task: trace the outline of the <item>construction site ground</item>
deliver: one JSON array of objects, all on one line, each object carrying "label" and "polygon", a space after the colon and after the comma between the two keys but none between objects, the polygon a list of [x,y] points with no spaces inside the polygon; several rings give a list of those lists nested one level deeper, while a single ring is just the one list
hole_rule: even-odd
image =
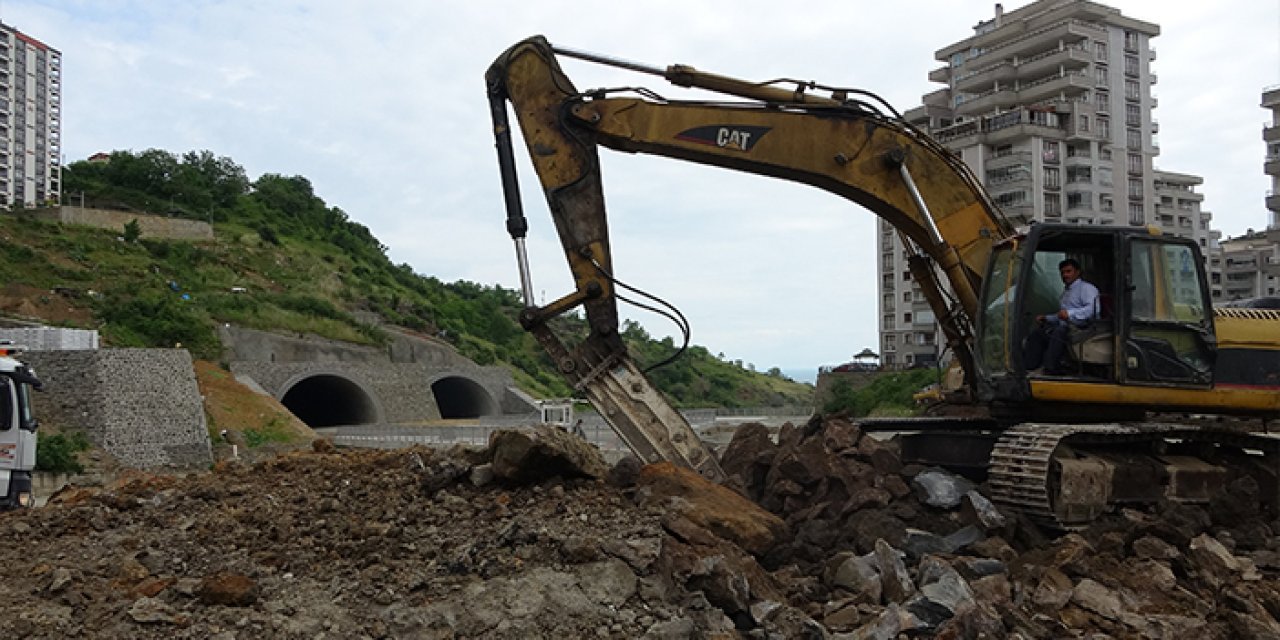
[{"label": "construction site ground", "polygon": [[720,455],[732,478],[727,488],[667,464],[643,466],[630,457],[610,468],[589,444],[557,428],[496,433],[486,448],[459,449],[342,450],[318,439],[311,448],[249,462],[220,462],[213,470],[180,474],[123,473],[103,487],[66,487],[44,507],[0,515],[3,615],[0,636],[15,638],[881,638],[1280,638],[1280,562],[1275,515],[1258,510],[1258,486],[1241,477],[1211,505],[1163,504],[1111,513],[1083,532],[1050,532],[990,504],[979,486],[940,470],[902,465],[894,446],[864,435],[850,420],[830,417],[772,432],[762,425],[743,425]]}]

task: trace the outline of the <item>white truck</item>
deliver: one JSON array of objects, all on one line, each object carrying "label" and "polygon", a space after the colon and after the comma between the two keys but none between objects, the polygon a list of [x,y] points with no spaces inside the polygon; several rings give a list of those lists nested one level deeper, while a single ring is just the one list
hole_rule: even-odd
[{"label": "white truck", "polygon": [[0,341],[0,511],[34,506],[34,497],[32,489],[32,472],[36,463],[37,435],[38,424],[31,409],[31,389],[41,390],[42,384],[30,368],[15,357],[21,351],[9,341]]}]

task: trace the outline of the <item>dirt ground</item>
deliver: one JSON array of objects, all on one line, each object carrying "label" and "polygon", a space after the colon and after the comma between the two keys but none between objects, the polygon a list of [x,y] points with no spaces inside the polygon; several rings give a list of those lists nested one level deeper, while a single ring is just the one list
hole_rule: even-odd
[{"label": "dirt ground", "polygon": [[26,318],[44,324],[63,326],[92,327],[94,323],[93,312],[87,300],[81,298],[78,292],[51,291],[18,284],[9,283],[0,288],[0,312],[6,316]]},{"label": "dirt ground", "polygon": [[981,489],[940,471],[902,466],[894,449],[860,433],[855,424],[835,417],[785,429],[773,440],[761,425],[744,425],[722,454],[732,490],[668,465],[641,466],[631,458],[609,469],[590,445],[558,429],[498,433],[485,449],[336,450],[323,439],[306,449],[255,463],[221,463],[209,472],[172,476],[130,473],[105,488],[68,488],[39,509],[0,515],[3,615],[0,636],[18,638],[773,638],[1280,638],[1280,556],[1274,515],[1256,509],[1257,486],[1241,480],[1212,505],[1164,505],[1112,514],[1081,533],[1048,532],[985,503]]}]

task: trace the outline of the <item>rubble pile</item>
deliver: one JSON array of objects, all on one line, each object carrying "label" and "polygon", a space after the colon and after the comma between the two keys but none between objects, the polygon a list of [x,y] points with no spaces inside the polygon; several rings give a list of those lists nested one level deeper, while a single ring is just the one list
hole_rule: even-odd
[{"label": "rubble pile", "polygon": [[8,570],[0,588],[8,615],[0,617],[0,634],[15,638],[448,638],[605,637],[673,638],[995,638],[1134,637],[1263,638],[1280,636],[1280,550],[1273,541],[1277,524],[1253,510],[1257,488],[1242,480],[1212,506],[1161,505],[1159,512],[1123,511],[1077,533],[1046,532],[990,505],[979,486],[938,469],[903,466],[893,445],[863,434],[853,422],[831,416],[772,435],[758,424],[741,427],[721,459],[733,479],[726,488],[670,464],[642,465],[630,459],[608,468],[590,445],[563,431],[499,432],[485,449],[340,451],[325,444],[251,465],[223,463],[211,472],[176,476],[131,474],[106,487],[66,489],[41,509],[0,515],[0,560]]},{"label": "rubble pile", "polygon": [[1123,637],[1280,638],[1279,545],[1273,534],[1280,525],[1258,511],[1258,485],[1247,476],[1236,479],[1227,493],[1206,507],[1175,504],[1158,505],[1153,514],[1131,509],[1102,519],[1087,530],[1063,535],[997,509],[973,482],[941,470],[902,464],[893,444],[875,439],[844,418],[829,416],[800,427],[784,426],[774,441],[764,426],[743,425],[722,456],[722,465],[745,494],[785,520],[794,535],[761,558],[792,603],[839,638],[897,638],[902,633],[943,638],[1006,638]]}]

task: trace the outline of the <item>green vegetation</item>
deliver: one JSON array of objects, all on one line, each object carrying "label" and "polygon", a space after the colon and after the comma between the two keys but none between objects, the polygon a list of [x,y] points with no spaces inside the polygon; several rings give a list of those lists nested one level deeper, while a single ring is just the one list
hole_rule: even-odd
[{"label": "green vegetation", "polygon": [[90,449],[90,443],[84,433],[79,431],[75,431],[64,434],[47,434],[43,432],[37,432],[37,451],[36,470],[58,473],[80,473],[84,471],[83,467],[78,460],[76,453]]},{"label": "green vegetation", "polygon": [[250,428],[242,431],[247,444],[251,449],[271,443],[288,443],[295,439],[294,434],[290,432],[280,417],[276,416],[271,418],[267,423],[260,428]]},{"label": "green vegetation", "polygon": [[[28,216],[0,216],[0,276],[6,284],[55,291],[72,305],[93,310],[91,323],[109,346],[164,347],[183,346],[200,359],[218,360],[221,350],[215,327],[224,322],[255,329],[296,332],[367,345],[384,345],[389,337],[383,329],[364,320],[372,316],[387,324],[441,339],[475,362],[509,368],[519,386],[537,397],[566,397],[573,394],[537,343],[516,321],[522,304],[516,291],[464,281],[446,283],[389,260],[386,246],[339,208],[327,206],[304,177],[266,174],[253,181],[232,160],[203,151],[178,155],[154,149],[136,153],[118,150],[104,163],[75,162],[63,169],[63,193],[83,194],[85,205],[211,222],[216,235],[213,242],[183,242],[141,237],[134,221],[113,231],[42,222]],[[651,373],[656,385],[682,407],[806,404],[812,401],[812,387],[787,380],[776,368],[765,374],[694,345],[680,359]],[[622,335],[642,367],[660,362],[678,350],[672,339],[654,340],[637,324],[627,323]],[[566,336],[587,335],[584,319],[569,315],[553,322],[556,332]]]},{"label": "green vegetation", "polygon": [[914,369],[905,371],[880,374],[865,387],[856,390],[846,381],[839,381],[833,384],[829,398],[822,409],[828,413],[845,412],[854,417],[862,417],[871,415],[888,416],[912,415],[917,412],[912,396],[923,388],[939,381],[938,371],[932,369]]}]

